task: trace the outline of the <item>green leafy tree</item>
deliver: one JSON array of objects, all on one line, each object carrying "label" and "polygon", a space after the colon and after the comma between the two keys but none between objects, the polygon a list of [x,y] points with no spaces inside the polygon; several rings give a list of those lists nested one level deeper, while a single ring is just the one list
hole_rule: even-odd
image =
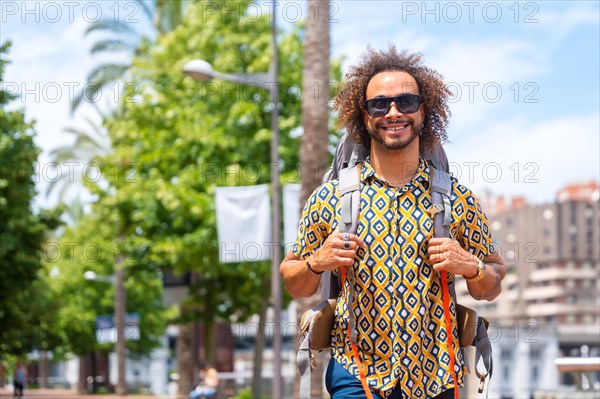
[{"label": "green leafy tree", "polygon": [[[57,227],[56,215],[34,212],[31,205],[35,195],[34,178],[34,166],[39,150],[34,143],[33,122],[26,121],[23,112],[19,110],[10,111],[5,108],[16,97],[0,88],[0,218],[1,222],[0,227],[0,357],[6,354],[22,355],[39,346],[39,330],[33,330],[46,310],[43,295],[38,295],[35,290],[41,283],[37,277],[41,267],[41,250],[49,228]],[[0,82],[3,81],[5,67],[8,62],[6,55],[10,46],[10,41],[0,45]]]},{"label": "green leafy tree", "polygon": [[[98,344],[95,330],[96,316],[114,314],[115,285],[99,281],[84,280],[85,271],[92,271],[101,276],[110,276],[114,274],[117,261],[122,258],[125,275],[125,285],[128,313],[134,312],[140,314],[140,341],[126,341],[129,356],[137,356],[148,355],[152,349],[158,346],[165,329],[165,314],[162,302],[162,281],[158,270],[148,268],[140,264],[147,249],[144,244],[133,239],[119,239],[119,215],[111,207],[104,204],[95,204],[91,213],[86,215],[74,226],[67,228],[55,246],[55,252],[46,256],[47,267],[53,270],[52,276],[48,281],[49,286],[59,300],[59,308],[56,313],[55,327],[67,342],[69,351],[79,356],[98,350],[108,352],[113,350],[113,344]],[[80,374],[79,389],[85,389],[85,375]]]},{"label": "green leafy tree", "polygon": [[[131,76],[139,85],[132,102],[124,103],[124,117],[107,123],[116,152],[104,160],[106,165],[120,165],[118,178],[113,181],[116,194],[98,192],[99,202],[109,204],[120,216],[125,235],[149,242],[142,263],[144,267],[171,270],[178,274],[192,271],[200,277],[191,289],[189,301],[182,305],[178,323],[200,320],[210,331],[217,320],[242,321],[262,310],[269,296],[270,264],[265,261],[223,265],[219,263],[214,196],[215,186],[270,183],[271,110],[267,91],[255,87],[220,81],[202,84],[182,74],[183,63],[195,58],[206,59],[219,71],[234,73],[265,73],[271,60],[269,16],[249,17],[243,14],[248,1],[241,1],[238,14],[202,13],[202,2],[190,5],[183,21],[174,31],[159,38],[158,45],[147,57],[135,58]],[[302,62],[301,29],[282,37],[279,43],[282,61],[280,68],[280,124],[283,182],[298,181],[298,139],[289,133],[299,127]],[[191,373],[180,370],[182,377],[181,392],[191,388]],[[204,343],[210,358],[212,345]],[[222,7],[225,2],[209,2]]]}]

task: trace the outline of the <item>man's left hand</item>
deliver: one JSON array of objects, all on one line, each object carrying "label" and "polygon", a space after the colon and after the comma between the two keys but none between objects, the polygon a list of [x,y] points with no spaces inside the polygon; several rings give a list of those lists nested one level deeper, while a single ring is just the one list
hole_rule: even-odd
[{"label": "man's left hand", "polygon": [[429,240],[428,255],[430,263],[436,272],[444,270],[455,275],[462,275],[468,277],[472,277],[476,275],[478,271],[478,258],[474,255],[462,248],[458,241],[448,238],[433,238]]}]

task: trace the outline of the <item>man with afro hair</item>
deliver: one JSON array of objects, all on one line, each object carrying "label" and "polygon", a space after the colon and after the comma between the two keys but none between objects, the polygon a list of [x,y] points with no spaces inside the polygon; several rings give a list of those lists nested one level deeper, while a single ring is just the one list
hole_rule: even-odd
[{"label": "man with afro hair", "polygon": [[[500,294],[506,267],[493,246],[488,221],[474,193],[453,178],[451,188],[451,238],[434,238],[429,185],[432,167],[425,159],[435,146],[448,140],[446,130],[450,114],[448,104],[450,93],[437,72],[423,65],[422,56],[390,48],[379,52],[369,47],[356,66],[350,67],[333,107],[339,112],[339,125],[368,150],[369,156],[360,167],[360,210],[356,234],[340,233],[340,197],[337,180],[328,181],[316,189],[306,203],[300,221],[297,241],[280,265],[280,269],[287,291],[295,298],[313,295],[318,288],[322,272],[343,268],[355,278],[343,281],[344,289],[338,298],[331,343],[332,358],[326,373],[326,385],[332,399],[363,398],[448,399],[454,397],[463,381],[465,362],[458,348],[457,328],[452,326],[449,345],[440,273],[446,273],[451,283],[456,275],[465,279],[471,296],[479,300],[492,300]],[[352,280],[355,296],[349,309],[346,294]],[[356,346],[352,343],[349,335],[352,328],[357,332]],[[355,314],[355,324],[349,329],[349,311]],[[449,308],[452,320],[456,317],[453,302]]]}]

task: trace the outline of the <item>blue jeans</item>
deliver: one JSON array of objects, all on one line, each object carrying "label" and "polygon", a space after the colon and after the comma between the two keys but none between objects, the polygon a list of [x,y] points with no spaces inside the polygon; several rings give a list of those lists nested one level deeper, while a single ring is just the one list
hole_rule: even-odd
[{"label": "blue jeans", "polygon": [[[326,387],[331,396],[331,399],[365,399],[366,397],[361,381],[351,374],[335,360],[331,358],[326,371]],[[431,399],[454,399],[454,388],[450,388]],[[402,393],[400,388],[397,386],[392,392],[388,399],[402,399]],[[374,399],[384,399],[375,392],[371,391]]]},{"label": "blue jeans", "polygon": [[190,392],[189,395],[189,399],[197,399],[212,398],[214,397],[216,393],[216,389],[212,388],[203,388],[201,389],[196,389]]}]

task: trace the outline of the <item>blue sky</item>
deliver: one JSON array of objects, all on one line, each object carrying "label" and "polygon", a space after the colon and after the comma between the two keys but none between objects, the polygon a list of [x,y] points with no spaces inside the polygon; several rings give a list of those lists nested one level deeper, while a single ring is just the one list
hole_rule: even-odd
[{"label": "blue sky", "polygon": [[[488,193],[511,196],[521,195],[536,203],[552,201],[557,190],[568,183],[600,179],[600,10],[598,1],[554,1],[438,2],[362,1],[332,1],[331,15],[332,56],[344,58],[344,68],[353,63],[369,44],[380,49],[394,43],[397,47],[423,53],[427,64],[440,72],[456,95],[451,104],[452,116],[449,132],[450,142],[446,147],[455,175],[481,195]],[[83,40],[83,33],[89,21],[101,14],[110,16],[117,12],[123,17],[131,14],[142,22],[141,11],[134,9],[131,2],[106,0],[101,2],[0,2],[1,40],[12,39],[13,46],[9,55],[12,63],[6,70],[5,83],[11,91],[17,88],[26,94],[14,105],[24,109],[28,117],[37,120],[37,141],[44,151],[40,160],[40,188],[51,178],[50,171],[43,172],[49,150],[71,139],[61,131],[66,126],[81,126],[83,117],[89,110],[70,116],[68,103],[70,87],[83,87],[86,75],[100,60],[89,55],[91,40]],[[316,17],[305,6],[305,1],[281,1],[278,16],[281,26],[287,28],[301,16]],[[269,1],[258,1],[254,12],[269,12]],[[108,102],[114,97],[114,91],[101,93]],[[53,202],[39,197],[39,206],[49,206]]]}]

